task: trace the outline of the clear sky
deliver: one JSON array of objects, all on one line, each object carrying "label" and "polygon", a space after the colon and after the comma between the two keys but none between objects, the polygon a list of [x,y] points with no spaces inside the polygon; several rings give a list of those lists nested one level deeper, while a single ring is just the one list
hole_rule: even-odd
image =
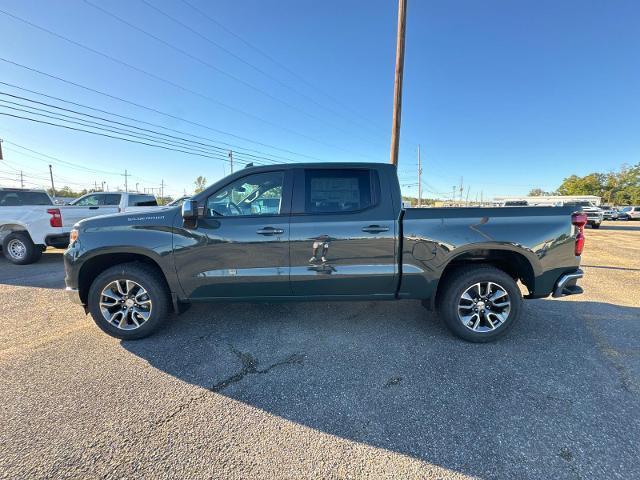
[{"label": "clear sky", "polygon": [[[284,0],[188,1],[207,15],[208,19],[181,0],[90,0],[94,4],[123,19],[127,25],[82,0],[54,1],[0,0],[0,57],[192,122],[164,116],[0,61],[0,81],[207,138],[206,143],[254,150],[255,155],[299,161],[388,161],[391,120],[397,13],[395,0]],[[640,159],[640,2],[633,0],[522,0],[409,0],[405,68],[405,83],[399,169],[404,193],[416,195],[416,146],[421,143],[426,196],[446,196],[462,177],[472,200],[478,195],[523,194],[532,188],[555,189],[567,175],[609,170]],[[132,175],[129,186],[156,187],[164,180],[168,194],[191,192],[196,175],[205,175],[210,182],[229,172],[228,164],[220,158],[197,157],[38,124],[0,115],[0,130],[6,162],[0,164],[0,185],[15,185],[17,170],[24,169],[29,182],[44,185],[52,162],[57,185],[88,186],[105,181],[111,189],[124,186],[124,169]],[[83,167],[78,168],[23,155],[11,142]],[[6,15],[17,16],[111,57],[88,51]],[[48,102],[46,98],[0,84],[0,91]],[[0,112],[24,115],[2,106]]]}]

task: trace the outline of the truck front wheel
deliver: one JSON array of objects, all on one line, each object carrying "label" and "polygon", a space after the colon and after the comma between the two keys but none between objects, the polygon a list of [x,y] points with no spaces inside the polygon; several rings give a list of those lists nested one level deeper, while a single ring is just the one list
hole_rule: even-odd
[{"label": "truck front wheel", "polygon": [[2,246],[5,257],[11,262],[18,265],[24,265],[36,262],[41,257],[42,251],[40,247],[35,245],[27,232],[17,231],[9,234],[4,238]]},{"label": "truck front wheel", "polygon": [[446,325],[454,334],[467,341],[480,343],[492,341],[502,336],[512,327],[519,317],[522,303],[522,297],[515,280],[503,271],[491,266],[472,266],[459,269],[446,278],[445,289],[439,303],[439,312]]},{"label": "truck front wheel", "polygon": [[162,324],[168,315],[170,306],[169,294],[165,285],[161,280],[157,271],[151,267],[141,263],[127,263],[114,266],[106,270],[96,277],[89,290],[88,299],[88,305],[91,315],[98,327],[108,334],[116,338],[130,340],[143,338],[155,332]]}]

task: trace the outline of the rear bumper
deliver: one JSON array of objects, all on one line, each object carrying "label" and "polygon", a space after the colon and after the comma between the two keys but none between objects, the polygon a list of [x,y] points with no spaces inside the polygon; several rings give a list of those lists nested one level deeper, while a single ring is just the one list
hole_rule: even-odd
[{"label": "rear bumper", "polygon": [[583,293],[583,289],[577,285],[577,281],[583,277],[584,273],[581,269],[577,269],[576,271],[564,274],[558,279],[555,285],[552,296],[556,298],[571,295],[579,294]]},{"label": "rear bumper", "polygon": [[45,239],[45,244],[52,247],[57,248],[65,249],[68,247],[70,239],[70,233],[63,233],[61,234],[57,234],[47,235]]}]

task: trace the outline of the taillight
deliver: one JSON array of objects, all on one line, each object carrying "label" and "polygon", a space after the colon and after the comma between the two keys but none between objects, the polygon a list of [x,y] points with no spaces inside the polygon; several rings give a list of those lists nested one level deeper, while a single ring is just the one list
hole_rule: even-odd
[{"label": "taillight", "polygon": [[587,215],[584,213],[573,213],[571,218],[572,224],[578,228],[578,233],[576,234],[575,251],[575,256],[580,256],[583,250],[585,241],[584,231],[584,227],[587,222]]},{"label": "taillight", "polygon": [[50,222],[51,227],[61,227],[63,226],[62,222],[62,218],[61,214],[60,209],[54,208],[56,209],[49,209],[48,208],[47,213],[51,215]]}]

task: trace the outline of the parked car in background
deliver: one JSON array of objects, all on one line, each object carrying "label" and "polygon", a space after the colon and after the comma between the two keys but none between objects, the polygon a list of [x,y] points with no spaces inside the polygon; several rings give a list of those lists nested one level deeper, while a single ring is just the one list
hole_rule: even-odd
[{"label": "parked car in background", "polygon": [[486,342],[502,336],[511,328],[523,309],[519,280],[527,287],[526,299],[581,294],[577,281],[584,275],[579,266],[585,239],[583,229],[587,216],[571,207],[455,208],[403,208],[396,167],[388,164],[346,163],[274,165],[246,168],[223,179],[183,203],[182,208],[164,208],[156,212],[103,216],[82,221],[74,227],[65,259],[67,293],[91,315],[99,327],[113,337],[128,339],[143,338],[159,328],[171,311],[180,312],[189,302],[349,300],[383,300],[420,299],[428,309],[436,309],[454,334],[469,341]]},{"label": "parked car in background", "polygon": [[622,209],[619,215],[619,219],[624,220],[636,220],[640,219],[640,206],[627,206]]},{"label": "parked car in background", "polygon": [[181,206],[185,200],[189,199],[191,197],[189,196],[183,196],[174,200],[166,205],[168,207],[172,207]]},{"label": "parked car in background", "polygon": [[56,205],[48,194],[43,190],[32,190],[0,188],[0,242],[5,257],[13,263],[22,265],[36,262],[48,246],[56,248],[66,248],[69,244],[69,233],[74,224],[84,219],[112,213],[144,211],[159,207],[154,196],[135,193],[117,192],[99,192],[87,194],[73,201],[71,205]]},{"label": "parked car in background", "polygon": [[51,198],[44,190],[31,190],[7,188],[0,188],[0,242],[5,257],[14,264],[27,264],[38,260],[44,249],[48,246],[59,248],[67,248],[69,241],[69,232],[74,223],[63,226],[60,208],[56,207]]},{"label": "parked car in background", "polygon": [[128,192],[92,192],[76,199],[64,208],[65,214],[65,220],[68,219],[71,224],[75,223],[85,218],[101,215],[126,212],[141,211],[147,210],[151,208],[158,208],[158,204],[156,199],[153,195]]},{"label": "parked car in background", "polygon": [[603,212],[603,219],[606,220],[617,220],[619,215],[619,212],[617,208],[609,206],[603,206],[601,205],[600,207]]},{"label": "parked car in background", "polygon": [[598,207],[587,201],[579,201],[575,202],[568,202],[564,203],[564,206],[580,207],[578,208],[587,215],[587,224],[596,229],[600,228],[604,218],[603,210]]}]

